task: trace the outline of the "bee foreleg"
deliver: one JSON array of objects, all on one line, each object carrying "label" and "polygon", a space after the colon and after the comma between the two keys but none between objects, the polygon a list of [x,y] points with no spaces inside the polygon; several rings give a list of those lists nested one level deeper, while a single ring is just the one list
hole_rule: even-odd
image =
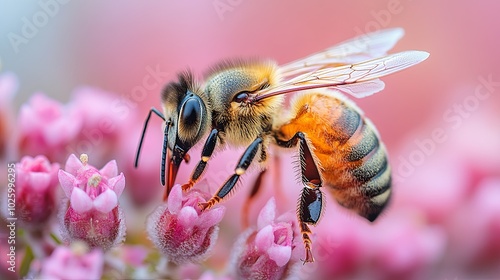
[{"label": "bee foreleg", "polygon": [[310,237],[311,231],[308,225],[316,225],[321,215],[323,205],[322,196],[320,189],[322,182],[319,170],[305,136],[302,132],[297,132],[290,140],[284,141],[276,139],[278,145],[289,148],[293,147],[299,144],[299,151],[301,170],[301,174],[302,182],[305,186],[302,191],[297,210],[297,214],[300,228],[306,252],[304,263],[314,261],[311,248],[312,244]]},{"label": "bee foreleg", "polygon": [[200,207],[202,211],[208,209],[212,207],[219,202],[226,196],[230,193],[238,181],[240,176],[243,175],[253,160],[262,143],[263,139],[261,137],[257,137],[249,146],[241,157],[235,169],[235,173],[230,177],[226,181],[223,185],[212,198],[205,203],[200,203]]},{"label": "bee foreleg", "polygon": [[219,133],[218,129],[214,128],[210,133],[203,147],[201,155],[201,159],[194,170],[188,183],[182,185],[182,189],[185,191],[189,190],[199,179],[204,172],[206,166],[208,161],[212,155],[217,143],[218,133]]}]

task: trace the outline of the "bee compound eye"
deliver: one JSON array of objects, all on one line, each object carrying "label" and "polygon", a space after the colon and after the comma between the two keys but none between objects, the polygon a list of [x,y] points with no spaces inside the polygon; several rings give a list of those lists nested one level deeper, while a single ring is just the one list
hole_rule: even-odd
[{"label": "bee compound eye", "polygon": [[181,113],[180,119],[183,125],[189,127],[197,125],[199,125],[200,120],[202,112],[201,103],[200,105],[199,101],[194,98],[189,98],[184,104],[182,108]]},{"label": "bee compound eye", "polygon": [[246,92],[241,92],[235,95],[235,97],[233,99],[234,102],[236,102],[240,103],[246,101],[249,97],[249,93],[245,91]]}]

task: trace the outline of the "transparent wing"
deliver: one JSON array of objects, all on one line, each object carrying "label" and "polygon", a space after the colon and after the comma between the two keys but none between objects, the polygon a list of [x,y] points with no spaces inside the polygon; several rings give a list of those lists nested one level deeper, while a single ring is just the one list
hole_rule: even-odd
[{"label": "transparent wing", "polygon": [[318,53],[313,54],[304,58],[284,65],[280,67],[283,76],[288,77],[313,71],[324,64],[339,65],[351,64],[387,55],[387,51],[391,49],[404,34],[403,28],[393,28],[391,29],[386,29],[375,32],[364,34],[343,42]]},{"label": "transparent wing", "polygon": [[319,68],[313,71],[299,75],[284,82],[279,85],[264,89],[256,93],[255,101],[277,95],[289,93],[304,90],[319,88],[327,88],[339,90],[347,93],[359,98],[367,96],[377,92],[384,88],[384,84],[378,78],[397,72],[417,64],[428,58],[429,53],[422,51],[405,51],[357,63],[339,66],[328,64],[324,64]]}]

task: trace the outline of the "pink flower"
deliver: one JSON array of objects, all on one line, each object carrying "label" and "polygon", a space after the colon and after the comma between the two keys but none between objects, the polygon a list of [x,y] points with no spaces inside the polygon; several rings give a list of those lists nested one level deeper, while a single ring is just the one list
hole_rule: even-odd
[{"label": "pink flower", "polygon": [[64,232],[66,239],[71,240],[81,239],[85,241],[92,247],[100,247],[106,250],[122,241],[125,233],[125,228],[123,214],[118,204],[118,199],[122,192],[125,186],[125,179],[122,172],[119,176],[117,166],[115,161],[111,161],[99,170],[92,166],[87,164],[88,159],[85,154],[82,154],[79,161],[73,153],[68,159],[65,167],[66,171],[59,170],[59,180],[66,196],[70,199],[63,217]]},{"label": "pink flower", "polygon": [[23,105],[20,110],[18,122],[19,126],[19,149],[22,154],[44,154],[54,161],[62,161],[71,153],[79,154],[84,153],[88,154],[99,164],[104,164],[106,158],[113,157],[119,146],[117,144],[130,122],[134,117],[130,108],[126,106],[116,106],[121,102],[120,97],[94,88],[87,87],[78,89],[74,92],[71,101],[64,105],[59,102],[49,98],[41,93],[37,93],[32,96],[28,103]]},{"label": "pink flower", "polygon": [[18,118],[19,148],[21,154],[26,154],[30,155],[43,154],[53,161],[62,161],[67,155],[66,147],[74,140],[80,131],[82,126],[82,118],[68,107],[48,97],[41,93],[36,93],[30,99],[28,104],[22,105]]},{"label": "pink flower", "polygon": [[191,190],[183,195],[180,185],[175,185],[170,192],[167,203],[160,206],[148,217],[147,228],[149,236],[153,243],[169,261],[179,264],[190,262],[199,262],[207,258],[214,245],[218,235],[218,223],[222,220],[225,210],[223,206],[215,207],[207,211],[201,212],[198,204],[206,202],[208,196],[195,189]]},{"label": "pink flower", "polygon": [[294,240],[294,217],[286,214],[276,220],[276,206],[274,198],[271,198],[260,212],[257,224],[257,230],[250,230],[242,234],[239,241],[235,245],[235,252],[233,259],[232,268],[238,279],[280,279],[286,276],[290,271],[291,266],[298,262],[292,261],[292,248],[295,247]]},{"label": "pink flower", "polygon": [[101,250],[97,249],[90,251],[86,244],[81,242],[75,242],[70,247],[60,246],[56,248],[49,258],[46,259],[42,264],[41,273],[38,278],[39,279],[100,279],[103,271],[104,259],[103,253]]},{"label": "pink flower", "polygon": [[[56,195],[58,183],[57,176],[57,172],[59,169],[59,164],[55,163],[51,164],[45,156],[38,156],[34,158],[25,155],[20,162],[16,164],[15,170],[16,178],[15,182],[16,200],[16,207],[13,211],[25,228],[32,229],[39,229],[44,227],[56,211],[58,205],[56,202]],[[11,217],[10,212],[3,214],[7,217]]]}]

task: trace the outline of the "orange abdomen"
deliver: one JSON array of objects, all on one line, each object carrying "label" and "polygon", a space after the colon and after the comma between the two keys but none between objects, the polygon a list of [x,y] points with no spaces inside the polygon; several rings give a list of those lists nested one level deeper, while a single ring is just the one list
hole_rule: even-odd
[{"label": "orange abdomen", "polygon": [[342,206],[353,210],[362,216],[372,221],[380,214],[390,197],[391,176],[385,148],[379,140],[378,134],[370,121],[363,117],[359,109],[340,95],[316,93],[308,93],[298,97],[292,104],[292,116],[290,120],[278,129],[278,133],[283,140],[290,139],[297,132],[303,132],[310,142],[322,175],[323,183]]}]

